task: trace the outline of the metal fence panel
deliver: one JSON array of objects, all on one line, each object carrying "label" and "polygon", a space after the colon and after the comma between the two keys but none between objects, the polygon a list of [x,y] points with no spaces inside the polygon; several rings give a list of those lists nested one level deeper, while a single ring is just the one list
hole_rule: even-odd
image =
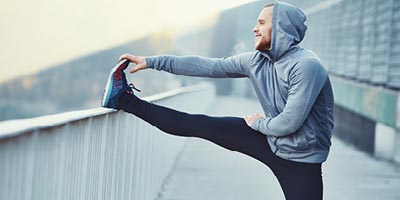
[{"label": "metal fence panel", "polygon": [[327,61],[329,56],[327,51],[326,47],[328,46],[329,39],[327,38],[328,34],[328,26],[323,19],[327,18],[327,13],[323,12],[319,12],[315,14],[315,17],[307,19],[307,24],[312,24],[315,26],[310,26],[308,27],[306,37],[305,36],[303,43],[300,45],[304,45],[304,47],[308,48],[312,47],[312,51],[316,52],[321,59],[325,63],[326,63],[327,70],[329,66]]},{"label": "metal fence panel", "polygon": [[344,44],[345,48],[345,55],[346,59],[344,61],[343,65],[345,68],[344,73],[345,71],[345,76],[352,78],[356,78],[358,73],[359,62],[360,48],[362,35],[360,33],[361,22],[362,12],[362,0],[355,0],[351,1],[344,1],[345,7],[346,7],[343,21],[346,25],[343,31],[345,32],[344,37],[346,41]]},{"label": "metal fence panel", "polygon": [[[336,54],[337,52],[335,47],[337,44],[335,37],[337,36],[335,31],[336,27],[336,24],[340,22],[337,21],[339,21],[336,17],[336,13],[337,13],[335,9],[329,9],[325,11],[318,11],[321,12],[326,12],[328,16],[324,19],[324,24],[327,24],[327,44],[325,52],[325,61],[329,72],[335,74],[336,68],[335,62],[336,60]],[[315,18],[314,16],[310,16],[309,18]],[[313,27],[313,24],[308,25]],[[308,47],[311,48],[312,50],[312,47]]]},{"label": "metal fence panel", "polygon": [[[0,123],[0,199],[36,199],[40,200],[53,199],[94,199],[98,200],[107,199],[129,199],[148,200],[156,198],[163,182],[173,165],[184,143],[184,138],[168,135],[134,116],[123,112],[95,112],[89,111],[85,114],[77,113],[78,118],[71,121],[63,119],[64,123],[52,121],[52,117],[66,117],[69,113],[26,120]],[[203,112],[211,103],[215,95],[215,90],[213,86],[207,84],[174,91],[160,96],[148,98],[158,103],[189,112]],[[18,123],[39,124],[34,126],[28,125],[28,129],[16,129],[16,133],[8,131],[7,128],[17,125],[26,126]]]},{"label": "metal fence panel", "polygon": [[376,17],[375,26],[375,32],[374,36],[375,38],[373,47],[374,51],[373,55],[374,57],[372,65],[372,77],[371,82],[377,84],[381,84],[383,85],[387,83],[388,79],[389,67],[389,62],[388,64],[389,58],[390,44],[391,24],[391,20],[392,0],[386,1],[379,1],[376,6],[376,12],[375,19]]},{"label": "metal fence panel", "polygon": [[315,51],[322,59],[330,73],[373,84],[398,89],[400,89],[400,1],[394,0],[387,0],[383,1],[375,0],[351,0],[332,1],[321,1],[315,6],[305,10],[308,18],[309,31],[304,42],[305,47]]},{"label": "metal fence panel", "polygon": [[372,77],[372,65],[373,57],[374,35],[375,13],[375,5],[377,4],[377,0],[364,0],[363,3],[362,11],[363,9],[362,16],[361,24],[362,22],[361,33],[362,37],[361,42],[360,55],[359,62],[360,64],[358,74],[358,79],[362,81],[370,81]]},{"label": "metal fence panel", "polygon": [[344,75],[344,69],[345,59],[346,57],[344,43],[345,45],[345,38],[344,27],[343,16],[344,12],[343,11],[344,3],[342,2],[334,6],[335,7],[333,10],[334,15],[332,16],[334,19],[332,22],[332,31],[337,34],[332,35],[332,40],[335,41],[335,45],[331,47],[332,49],[332,56],[333,54],[331,66],[335,68],[335,74],[342,75]]},{"label": "metal fence panel", "polygon": [[389,65],[390,68],[389,79],[388,85],[391,87],[400,88],[400,1],[396,0],[393,3],[393,11],[392,20],[391,43],[390,41],[391,47]]}]

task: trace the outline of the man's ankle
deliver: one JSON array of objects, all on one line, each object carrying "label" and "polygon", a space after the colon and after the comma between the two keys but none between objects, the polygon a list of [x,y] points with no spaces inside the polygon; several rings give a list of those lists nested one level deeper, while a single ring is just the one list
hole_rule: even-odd
[{"label": "man's ankle", "polygon": [[120,96],[118,104],[119,108],[127,112],[133,112],[134,107],[135,108],[137,103],[139,102],[139,98],[138,98],[133,94],[127,93],[129,92],[125,92]]}]

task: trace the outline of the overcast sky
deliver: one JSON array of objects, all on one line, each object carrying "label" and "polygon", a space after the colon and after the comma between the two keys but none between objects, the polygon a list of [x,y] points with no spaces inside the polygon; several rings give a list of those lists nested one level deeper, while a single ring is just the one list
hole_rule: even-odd
[{"label": "overcast sky", "polygon": [[134,40],[164,27],[179,26],[193,24],[220,11],[245,3],[251,2],[253,0],[33,0],[1,0],[0,13],[0,82],[11,79],[19,75],[35,73],[39,70],[89,53],[105,49]]}]

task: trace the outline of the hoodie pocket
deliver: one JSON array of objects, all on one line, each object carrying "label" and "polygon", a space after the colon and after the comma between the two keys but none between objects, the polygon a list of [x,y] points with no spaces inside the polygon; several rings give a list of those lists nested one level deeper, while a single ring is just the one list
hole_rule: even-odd
[{"label": "hoodie pocket", "polygon": [[299,131],[295,133],[284,137],[281,137],[277,138],[276,145],[276,146],[279,150],[287,152],[298,151],[305,151],[309,150],[311,146],[310,142],[311,142],[307,137],[305,132]]}]

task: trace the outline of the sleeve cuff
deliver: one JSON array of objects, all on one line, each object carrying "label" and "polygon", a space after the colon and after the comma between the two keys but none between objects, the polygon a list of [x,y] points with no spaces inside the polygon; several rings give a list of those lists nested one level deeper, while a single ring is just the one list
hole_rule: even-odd
[{"label": "sleeve cuff", "polygon": [[154,70],[154,61],[155,57],[153,56],[149,56],[145,58],[146,60],[147,69],[148,68],[153,68]]},{"label": "sleeve cuff", "polygon": [[261,122],[263,118],[259,118],[261,119],[258,119],[252,123],[250,127],[254,130],[259,131],[260,131],[259,128]]}]

